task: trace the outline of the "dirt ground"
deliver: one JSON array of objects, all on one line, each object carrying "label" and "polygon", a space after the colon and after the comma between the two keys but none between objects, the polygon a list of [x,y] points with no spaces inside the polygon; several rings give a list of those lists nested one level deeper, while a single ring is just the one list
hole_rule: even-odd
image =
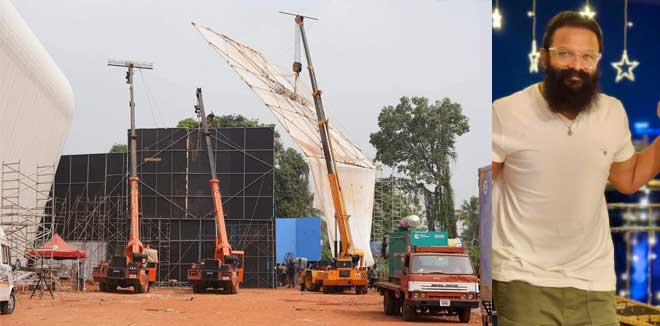
[{"label": "dirt ground", "polygon": [[[193,294],[191,289],[179,288],[153,288],[149,294],[112,293],[101,293],[95,290],[87,292],[55,292],[55,299],[51,299],[47,294],[40,298],[36,296],[30,300],[29,293],[19,295],[16,309],[12,315],[0,315],[0,326],[57,326],[61,325],[122,326],[152,326],[165,325],[169,326],[190,325],[237,325],[351,325],[400,325],[404,323],[400,316],[386,316],[382,310],[382,297],[377,293],[370,290],[367,295],[341,294],[326,295],[319,293],[302,293],[294,289],[241,289],[238,295],[206,294]],[[457,317],[426,317],[414,324],[467,325],[459,323]],[[478,309],[473,309],[470,325],[481,325],[481,320]]]}]

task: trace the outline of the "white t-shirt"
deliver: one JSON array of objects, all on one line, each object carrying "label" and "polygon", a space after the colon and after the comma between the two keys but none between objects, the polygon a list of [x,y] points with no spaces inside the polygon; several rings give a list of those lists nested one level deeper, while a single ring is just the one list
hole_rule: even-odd
[{"label": "white t-shirt", "polygon": [[[492,203],[493,207],[493,279],[500,281],[518,280],[545,287],[570,287],[594,291],[614,291],[616,284],[612,240],[609,227],[609,220],[604,193],[611,164],[629,159],[634,153],[626,112],[619,100],[603,94],[599,95],[596,104],[590,109],[579,114],[573,122],[551,111],[540,92],[537,83],[521,91],[493,102],[493,162],[504,162],[504,167],[494,184]],[[571,125],[572,135],[567,134]]]}]

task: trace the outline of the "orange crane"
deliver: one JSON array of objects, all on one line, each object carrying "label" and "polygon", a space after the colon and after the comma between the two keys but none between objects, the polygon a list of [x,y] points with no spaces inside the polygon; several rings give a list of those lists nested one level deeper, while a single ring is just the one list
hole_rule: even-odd
[{"label": "orange crane", "polygon": [[243,279],[244,251],[233,250],[228,240],[226,229],[219,185],[219,181],[216,175],[215,161],[212,148],[210,134],[208,130],[208,120],[212,120],[213,115],[206,116],[203,101],[201,88],[197,88],[196,95],[197,99],[196,112],[200,115],[206,142],[211,178],[209,182],[212,196],[216,226],[216,236],[214,256],[212,259],[205,259],[193,265],[187,272],[187,279],[191,283],[194,293],[200,293],[209,288],[222,289],[224,294],[236,294]]},{"label": "orange crane", "polygon": [[149,291],[150,286],[156,279],[157,264],[147,268],[146,256],[143,245],[140,239],[139,216],[138,184],[136,154],[135,109],[133,82],[133,69],[152,69],[152,64],[129,61],[121,61],[111,60],[107,65],[114,66],[127,67],[126,81],[129,85],[130,95],[131,134],[130,151],[131,174],[129,178],[130,196],[130,233],[124,255],[112,256],[110,262],[102,262],[93,269],[93,280],[99,283],[100,292],[114,292],[118,287],[133,287],[133,293],[144,293]]},{"label": "orange crane", "polygon": [[[321,96],[322,92],[318,88],[304,27],[304,16],[295,14],[295,21],[298,26],[304,47],[308,70],[311,82],[313,99],[317,115],[317,121],[325,160],[335,213],[335,217],[338,226],[341,246],[334,260],[334,266],[327,270],[315,269],[305,269],[300,275],[299,283],[302,290],[318,291],[322,289],[323,293],[332,293],[354,288],[356,294],[367,294],[368,279],[363,250],[355,249],[348,223],[349,216],[346,211],[333,150],[328,123],[323,107]],[[303,65],[299,62],[294,62],[293,67],[295,73],[299,74]],[[281,12],[288,15],[292,14]]]}]

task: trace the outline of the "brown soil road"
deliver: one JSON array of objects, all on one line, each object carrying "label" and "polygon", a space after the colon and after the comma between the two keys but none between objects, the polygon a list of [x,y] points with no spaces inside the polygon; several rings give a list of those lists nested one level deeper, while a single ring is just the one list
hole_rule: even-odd
[{"label": "brown soil road", "polygon": [[[70,326],[74,325],[105,326],[172,326],[193,325],[200,326],[233,325],[288,325],[334,325],[332,326],[434,324],[446,326],[461,325],[456,317],[424,317],[418,323],[404,323],[400,316],[386,316],[382,310],[382,297],[375,292],[370,291],[367,295],[342,294],[326,295],[319,293],[302,293],[294,289],[241,289],[238,295],[204,294],[193,294],[191,289],[165,288],[154,288],[150,294],[108,293],[92,292],[57,292],[54,300],[48,296],[29,298],[29,293],[19,295],[16,310],[12,315],[0,315],[0,326]],[[475,326],[482,324],[478,309],[473,309],[470,325]]]}]

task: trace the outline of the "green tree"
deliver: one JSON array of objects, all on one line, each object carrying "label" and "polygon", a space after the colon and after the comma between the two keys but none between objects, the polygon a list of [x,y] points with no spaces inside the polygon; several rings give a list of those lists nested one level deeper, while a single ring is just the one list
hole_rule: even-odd
[{"label": "green tree", "polygon": [[313,195],[309,190],[309,171],[307,163],[302,155],[293,148],[288,148],[276,154],[276,163],[274,175],[275,182],[276,206],[276,216],[281,217],[303,217],[317,214],[318,211],[313,208]]},{"label": "green tree", "polygon": [[404,174],[412,180],[416,189],[423,193],[426,219],[429,230],[434,230],[438,227],[449,232],[450,237],[456,237],[456,223],[454,208],[454,194],[450,182],[451,175],[450,162],[456,158],[455,145],[456,138],[468,132],[469,128],[468,118],[463,114],[460,104],[451,102],[448,98],[431,103],[425,97],[402,97],[396,106],[387,106],[382,109],[378,119],[379,131],[370,135],[370,142],[377,150],[376,159]]},{"label": "green tree", "polygon": [[479,240],[479,210],[480,212],[479,203],[479,199],[474,196],[463,201],[460,209],[456,210],[456,215],[458,220],[462,221],[465,228],[461,234],[461,239],[465,247],[469,248],[470,255],[473,261],[478,267],[479,261],[479,249],[480,245]]},{"label": "green tree", "polygon": [[322,244],[321,251],[321,260],[330,261],[332,261],[334,257],[333,257],[331,249],[332,244],[330,242],[328,236],[327,229],[327,225],[326,221],[322,220],[321,221],[321,240]]},{"label": "green tree", "polygon": [[185,128],[190,129],[197,128],[199,124],[198,121],[192,118],[186,118],[186,119],[179,121],[178,125],[177,123],[177,128]]},{"label": "green tree", "polygon": [[128,146],[125,144],[114,144],[111,148],[109,152],[110,153],[127,153],[128,151]]},{"label": "green tree", "polygon": [[[304,157],[293,148],[284,148],[279,135],[275,130],[274,135],[274,188],[276,201],[275,212],[276,216],[281,217],[301,217],[314,215],[318,215],[319,211],[313,208],[313,195],[309,190],[309,171]],[[267,127],[274,128],[274,124],[265,124],[261,123],[256,119],[247,118],[239,114],[240,115],[231,115],[215,116],[208,126],[214,128],[249,127]],[[180,121],[176,127],[185,128],[198,128],[199,122],[191,117]]]}]

